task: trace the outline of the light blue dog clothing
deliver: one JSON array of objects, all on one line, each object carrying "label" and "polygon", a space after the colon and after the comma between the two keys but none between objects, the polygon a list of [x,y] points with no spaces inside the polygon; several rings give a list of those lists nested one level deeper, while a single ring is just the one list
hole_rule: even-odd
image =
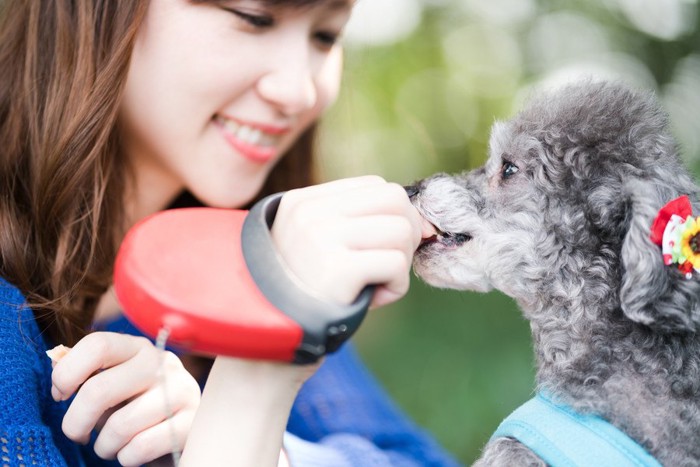
[{"label": "light blue dog clothing", "polygon": [[646,450],[624,433],[598,416],[577,414],[570,407],[556,404],[539,392],[535,397],[518,408],[501,423],[491,439],[502,437],[510,437],[516,439],[529,448],[552,467],[661,467],[660,463],[651,456]]}]

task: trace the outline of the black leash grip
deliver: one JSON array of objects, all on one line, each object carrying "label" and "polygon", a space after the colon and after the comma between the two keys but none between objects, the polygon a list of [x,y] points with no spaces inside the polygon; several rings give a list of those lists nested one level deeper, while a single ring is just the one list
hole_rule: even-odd
[{"label": "black leash grip", "polygon": [[273,243],[270,230],[274,221],[283,193],[277,193],[262,199],[253,206],[244,221],[241,236],[243,256],[251,276],[262,293],[275,307],[299,324],[303,331],[303,338],[295,354],[294,363],[304,364],[315,362],[325,354],[334,352],[358,329],[366,314],[372,299],[375,287],[371,285],[365,287],[354,302],[348,305],[342,305],[325,300],[308,293],[298,281],[278,254]]}]

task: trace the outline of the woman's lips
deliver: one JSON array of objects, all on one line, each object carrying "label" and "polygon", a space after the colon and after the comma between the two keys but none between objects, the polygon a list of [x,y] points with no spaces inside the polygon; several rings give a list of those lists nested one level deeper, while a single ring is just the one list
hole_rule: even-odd
[{"label": "woman's lips", "polygon": [[215,124],[220,128],[226,141],[238,152],[247,159],[257,163],[265,163],[275,158],[278,152],[278,147],[283,135],[288,131],[288,129],[257,124],[246,124],[217,114],[214,119]]}]

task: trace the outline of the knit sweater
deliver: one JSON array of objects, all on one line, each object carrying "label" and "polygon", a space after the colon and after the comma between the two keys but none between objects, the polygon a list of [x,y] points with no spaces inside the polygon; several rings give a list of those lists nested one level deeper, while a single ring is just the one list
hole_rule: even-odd
[{"label": "knit sweater", "polygon": [[[284,445],[293,466],[454,466],[459,465],[427,435],[420,430],[397,409],[361,364],[348,344],[343,349],[327,358],[318,371],[303,387],[293,407],[284,441]],[[0,277],[0,347],[3,357],[0,364],[0,466],[36,465],[45,466],[104,466],[117,464],[97,458],[91,445],[80,446],[67,439],[61,429],[61,423],[70,401],[55,402],[50,395],[52,367],[46,355],[47,344],[39,331],[31,310],[26,307],[24,298],[18,290]],[[122,319],[109,329],[121,332],[138,332]]]},{"label": "knit sweater", "polygon": [[83,465],[79,447],[66,438],[61,430],[61,422],[67,408],[67,402],[56,403],[51,396],[51,363],[44,353],[47,349],[31,311],[24,305],[25,301],[19,291],[0,278],[0,348],[2,353],[0,387],[0,444],[2,465],[78,466]]}]

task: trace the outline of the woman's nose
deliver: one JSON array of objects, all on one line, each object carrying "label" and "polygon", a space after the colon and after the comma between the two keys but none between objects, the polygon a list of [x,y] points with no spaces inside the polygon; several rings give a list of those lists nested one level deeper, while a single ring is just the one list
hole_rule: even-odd
[{"label": "woman's nose", "polygon": [[296,54],[296,56],[291,55],[263,76],[258,82],[258,91],[260,95],[286,115],[295,116],[315,106],[318,98],[314,75],[308,54]]}]

